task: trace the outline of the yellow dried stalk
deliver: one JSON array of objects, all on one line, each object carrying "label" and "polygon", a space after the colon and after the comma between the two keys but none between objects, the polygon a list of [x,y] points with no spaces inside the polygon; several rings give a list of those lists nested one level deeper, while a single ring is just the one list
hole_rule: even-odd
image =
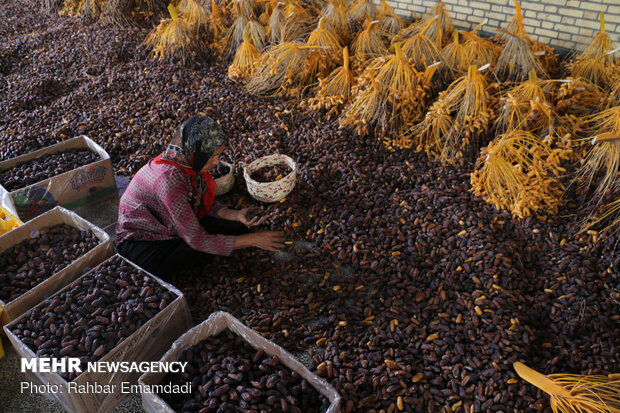
[{"label": "yellow dried stalk", "polygon": [[520,130],[513,130],[494,139],[487,148],[483,148],[475,169],[471,176],[472,191],[477,196],[482,198],[488,203],[494,205],[497,209],[510,211],[513,216],[521,218],[543,211],[550,213],[557,212],[563,190],[562,183],[554,176],[560,171],[560,166],[557,160],[550,157],[551,152],[539,138],[528,132]]},{"label": "yellow dried stalk", "polygon": [[214,40],[219,41],[226,31],[226,19],[224,13],[214,0],[211,0],[211,13],[210,18],[211,28],[213,32]]},{"label": "yellow dried stalk", "polygon": [[408,27],[402,30],[398,35],[397,41],[408,38],[421,31],[427,26],[428,22],[434,19],[430,26],[426,31],[427,37],[434,43],[440,47],[444,46],[444,41],[451,39],[451,36],[454,29],[453,26],[452,21],[442,0],[439,0],[421,19],[413,23]]},{"label": "yellow dried stalk", "polygon": [[[368,133],[369,128],[381,127],[383,141],[390,144],[401,130],[410,128],[422,115],[430,82],[430,78],[424,73],[419,73],[410,65],[398,42],[394,47],[394,54],[386,58],[378,58],[372,61],[361,76],[357,91],[354,95],[354,101],[340,119],[340,126],[354,128],[362,135]],[[380,107],[375,106],[377,102],[381,103]]]},{"label": "yellow dried stalk", "polygon": [[251,19],[253,20],[249,20],[244,31],[247,31],[249,39],[260,52],[265,47],[267,35],[265,30],[260,23],[256,20]]},{"label": "yellow dried stalk", "polygon": [[365,28],[357,36],[352,45],[351,51],[358,60],[363,62],[383,55],[387,53],[387,49],[385,40],[387,35],[378,28],[378,21],[370,21],[368,18],[365,23]]},{"label": "yellow dried stalk", "polygon": [[349,65],[350,63],[349,58],[348,49],[346,46],[343,50],[343,65],[337,68],[324,79],[320,79],[318,88],[315,97],[309,99],[305,105],[311,110],[319,110],[323,109],[328,110],[327,114],[328,118],[335,114],[339,114],[344,106],[350,102],[354,77]]},{"label": "yellow dried stalk", "polygon": [[285,8],[285,14],[288,20],[293,19],[300,22],[311,23],[315,22],[316,10],[300,2],[296,1],[287,0]]},{"label": "yellow dried stalk", "polygon": [[515,33],[511,33],[499,30],[507,34],[508,38],[500,54],[495,67],[494,73],[500,80],[521,81],[525,79],[531,70],[535,70],[540,77],[548,77],[540,62],[534,54],[532,41],[525,35],[518,35]]},{"label": "yellow dried stalk", "polygon": [[401,41],[417,34],[424,30],[427,38],[440,47],[443,43],[444,37],[444,31],[440,22],[439,16],[435,15],[429,15],[418,21],[413,23],[408,27],[402,30],[398,34],[393,41]]},{"label": "yellow dried stalk", "polygon": [[469,32],[463,32],[463,36],[465,40],[464,45],[466,59],[469,65],[474,65],[481,66],[489,63],[493,67],[495,67],[500,51],[500,47],[491,41],[478,35],[477,31],[484,22]]},{"label": "yellow dried stalk", "polygon": [[442,59],[442,56],[440,47],[425,35],[430,26],[439,18],[437,16],[427,22],[426,26],[418,33],[414,35],[405,41],[402,47],[404,53],[408,58],[412,59],[414,67],[418,70],[423,70],[428,66]]},{"label": "yellow dried stalk", "polygon": [[235,18],[232,25],[228,29],[222,42],[222,49],[225,56],[233,56],[239,46],[243,40],[243,33],[249,20],[242,12],[240,3],[237,1],[235,4]]},{"label": "yellow dried stalk", "polygon": [[[373,128],[381,121],[385,108],[385,98],[372,73],[365,73],[366,78],[356,84],[353,90],[354,99],[339,119],[340,128],[350,128],[355,130],[358,135],[362,136],[366,135],[370,132],[369,128]],[[370,87],[367,86],[369,81]]]},{"label": "yellow dried stalk", "polygon": [[[579,132],[579,126],[574,122],[570,122],[570,118],[562,118],[554,111],[551,104],[540,99],[540,97],[530,101],[530,111],[528,115],[529,120],[528,125],[529,131],[539,135],[544,143],[551,152],[549,156],[546,160],[553,159],[558,165],[563,162],[576,162],[579,155],[572,150],[575,143],[573,139]],[[558,167],[557,172],[565,172],[564,168]]]},{"label": "yellow dried stalk", "polygon": [[178,9],[190,26],[194,29],[197,34],[205,30],[209,26],[210,20],[210,14],[207,8],[203,6],[199,0],[181,0],[178,5]]},{"label": "yellow dried stalk", "polygon": [[591,139],[592,146],[584,158],[583,163],[576,175],[575,182],[579,184],[587,190],[593,186],[593,200],[597,205],[607,193],[614,193],[620,190],[620,129],[612,132],[607,132],[611,138],[604,139],[600,137],[608,136],[604,133],[598,134]]},{"label": "yellow dried stalk", "polygon": [[531,384],[542,390],[550,396],[550,404],[554,413],[588,412],[597,413],[612,413],[620,411],[620,379],[594,375],[553,374],[546,376],[518,362],[514,362],[514,367],[519,376]]},{"label": "yellow dried stalk", "polygon": [[294,95],[299,92],[309,84],[307,67],[307,63],[311,50],[316,49],[315,47],[306,45],[300,42],[284,42],[279,44],[270,46],[261,57],[253,74],[246,85],[246,90],[250,93],[258,95]]},{"label": "yellow dried stalk", "polygon": [[378,15],[380,29],[387,33],[394,35],[398,33],[402,28],[402,19],[396,15],[393,9],[386,1],[387,0],[382,0]]},{"label": "yellow dried stalk", "polygon": [[496,133],[501,134],[517,129],[527,129],[526,124],[527,123],[530,111],[530,104],[520,99],[517,99],[508,92],[507,96],[500,99],[500,104],[497,118],[494,124],[493,129]]},{"label": "yellow dried stalk", "polygon": [[533,41],[532,50],[547,74],[552,75],[559,73],[561,66],[559,55],[555,53],[554,49],[543,43],[537,41]]},{"label": "yellow dried stalk", "polygon": [[199,42],[194,42],[194,36],[193,31],[188,23],[183,17],[178,15],[178,10],[171,4],[167,7],[172,18],[163,20],[147,37],[144,42],[145,46],[152,48],[151,54],[153,58],[160,60],[179,58],[184,64],[188,57],[194,54],[198,54],[202,49],[197,49]]},{"label": "yellow dried stalk", "polygon": [[85,0],[66,0],[63,2],[63,6],[59,13],[60,16],[71,16],[73,17],[78,15],[83,9]]},{"label": "yellow dried stalk", "polygon": [[260,53],[249,38],[248,27],[246,27],[243,36],[243,42],[238,48],[232,63],[229,67],[228,72],[230,78],[237,79],[247,79],[253,74],[257,63],[260,58]]},{"label": "yellow dried stalk", "polygon": [[229,4],[229,9],[232,10],[237,11],[237,7],[238,9],[239,15],[243,16],[248,20],[256,18],[255,10],[256,8],[256,4],[255,0],[231,0]]},{"label": "yellow dried stalk", "polygon": [[607,99],[607,108],[610,108],[614,106],[620,106],[620,77],[618,77]]},{"label": "yellow dried stalk", "polygon": [[315,78],[318,76],[323,77],[327,75],[338,65],[342,51],[342,47],[337,36],[325,27],[325,18],[321,17],[316,29],[311,33],[307,40],[307,45],[317,47],[317,53],[312,53],[309,65],[309,76]]},{"label": "yellow dried stalk", "polygon": [[605,95],[602,89],[596,85],[582,78],[568,78],[563,80],[557,81],[562,84],[554,95],[556,110],[561,114],[573,114],[579,116],[585,116],[591,113],[593,109],[603,105]]},{"label": "yellow dried stalk", "polygon": [[284,13],[284,9],[285,3],[281,2],[278,2],[273,10],[269,19],[268,32],[269,37],[271,44],[278,44],[281,40],[282,31],[286,22],[286,17]]},{"label": "yellow dried stalk", "polygon": [[357,22],[369,16],[370,19],[375,19],[378,15],[378,11],[377,7],[372,0],[355,0],[355,3],[351,5],[351,6],[347,12],[347,17],[350,22]]},{"label": "yellow dried stalk", "polygon": [[530,36],[526,33],[523,22],[524,19],[522,14],[520,2],[518,0],[514,0],[515,6],[515,13],[511,19],[507,23],[505,32],[500,32],[499,34],[502,39],[506,41],[510,40],[509,34],[512,34],[523,39],[531,41]]},{"label": "yellow dried stalk", "polygon": [[613,63],[613,56],[606,54],[612,50],[612,44],[611,37],[606,33],[605,28],[605,23],[604,14],[602,11],[600,14],[600,30],[594,38],[590,45],[586,48],[582,54],[583,57],[588,57],[595,58],[603,56],[606,63],[610,64]]},{"label": "yellow dried stalk", "polygon": [[488,89],[488,83],[486,79],[475,66],[470,66],[467,75],[463,76],[452,83],[445,92],[438,99],[441,105],[450,113],[454,120],[453,126],[440,143],[440,160],[447,163],[462,162],[466,156],[474,150],[478,149],[481,137],[487,132],[493,121],[494,115],[492,108],[493,101]]},{"label": "yellow dried stalk", "polygon": [[546,102],[547,100],[543,87],[542,82],[539,80],[535,70],[531,70],[528,75],[528,79],[520,83],[512,88],[508,90],[507,94],[508,93],[515,97],[515,98],[524,102],[528,102],[532,100],[539,99]]},{"label": "yellow dried stalk", "polygon": [[348,19],[346,15],[346,2],[339,0],[329,0],[327,5],[322,9],[321,13],[330,27],[339,37],[343,45],[344,44],[348,44],[351,39],[351,27]]},{"label": "yellow dried stalk", "polygon": [[471,64],[466,53],[466,46],[460,42],[458,29],[453,32],[453,41],[450,43],[443,49],[442,54],[444,63],[450,68],[455,71],[462,72],[466,71]]},{"label": "yellow dried stalk", "polygon": [[[442,0],[438,0],[435,6],[428,11],[429,16],[439,16],[437,23],[437,27],[441,28],[441,37],[431,36],[432,40],[436,42],[436,44],[441,45],[444,38],[445,39],[449,39],[451,34],[454,29],[453,24],[446,7]],[[431,34],[433,31],[431,29]]]},{"label": "yellow dried stalk", "polygon": [[600,30],[595,37],[592,42],[581,55],[577,57],[572,65],[571,72],[572,76],[583,78],[602,87],[610,86],[613,81],[613,71],[620,71],[620,68],[614,63],[613,53],[609,53],[612,49],[612,42],[610,37],[605,31],[604,13],[600,13]]},{"label": "yellow dried stalk", "polygon": [[405,134],[415,151],[418,152],[425,151],[428,157],[439,158],[444,137],[449,133],[453,124],[453,120],[450,113],[440,101],[437,101],[432,104],[423,121],[416,125]]},{"label": "yellow dried stalk", "polygon": [[589,224],[584,227],[582,231],[586,231],[591,228],[598,228],[600,233],[606,232],[610,234],[614,234],[620,231],[620,195],[615,200],[605,206],[602,211],[601,215],[592,220]]},{"label": "yellow dried stalk", "polygon": [[288,5],[285,11],[286,20],[280,36],[280,42],[296,41],[305,39],[311,31],[311,23],[315,20],[309,15],[305,16],[306,11],[303,8],[296,12],[295,10],[290,12],[286,11],[292,9]]}]

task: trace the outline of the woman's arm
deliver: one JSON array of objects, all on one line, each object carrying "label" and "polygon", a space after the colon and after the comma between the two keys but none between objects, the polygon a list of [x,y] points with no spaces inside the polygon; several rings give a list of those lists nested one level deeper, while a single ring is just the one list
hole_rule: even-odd
[{"label": "woman's arm", "polygon": [[162,202],[178,234],[188,245],[197,250],[211,254],[220,255],[230,255],[235,247],[235,237],[233,236],[208,234],[201,225],[191,206],[189,197],[191,186],[190,178],[183,175],[175,170],[169,173],[162,175],[161,181],[156,185],[157,189],[157,195]]}]

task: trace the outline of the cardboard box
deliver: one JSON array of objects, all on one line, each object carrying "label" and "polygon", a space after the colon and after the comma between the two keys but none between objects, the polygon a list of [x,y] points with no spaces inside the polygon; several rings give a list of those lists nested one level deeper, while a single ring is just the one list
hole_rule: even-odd
[{"label": "cardboard box", "polygon": [[[177,297],[162,310],[101,358],[98,362],[129,361],[133,362],[152,361],[157,361],[176,338],[192,326],[190,311],[182,292],[127,260],[121,257],[125,261],[154,279],[168,290],[174,293]],[[102,413],[107,412],[128,395],[121,392],[120,383],[125,382],[136,384],[140,374],[139,372],[124,373],[120,371],[116,373],[108,372],[92,372],[84,371],[73,382],[78,387],[96,383],[102,386],[109,385],[116,385],[117,391],[112,393],[98,392],[81,393],[69,392],[68,382],[57,373],[28,372],[27,376],[35,383],[57,385],[61,391],[46,396],[58,401],[66,409],[71,412],[93,412]],[[4,327],[5,332],[20,357],[30,360],[37,357],[35,353],[15,335],[10,329],[30,314],[31,310]],[[73,286],[69,285],[38,306],[46,306],[57,295]],[[76,280],[76,283],[97,268],[93,269]],[[115,254],[111,259],[120,256]]]},{"label": "cardboard box", "polygon": [[60,207],[55,208],[20,226],[0,236],[0,253],[24,240],[29,239],[40,229],[65,223],[81,230],[90,229],[100,241],[98,245],[24,294],[9,302],[0,301],[0,326],[8,323],[39,303],[44,299],[63,288],[81,275],[85,269],[89,269],[97,265],[114,253],[112,242],[109,237],[104,231],[85,220],[75,213]]},{"label": "cardboard box", "polygon": [[[227,328],[237,335],[242,337],[256,349],[262,349],[271,356],[277,356],[281,363],[297,373],[302,377],[320,393],[327,397],[331,403],[326,413],[340,413],[341,397],[331,385],[311,372],[288,352],[282,348],[246,326],[230,314],[221,311],[214,313],[205,321],[188,331],[176,340],[160,361],[165,362],[178,361],[183,350],[197,344],[210,336],[216,335]],[[142,392],[142,408],[148,413],[174,413],[173,409],[156,393]],[[144,373],[139,380],[139,384],[145,388],[160,383],[166,373]]]},{"label": "cardboard box", "polygon": [[116,195],[116,186],[110,157],[100,146],[87,137],[82,135],[23,155],[0,162],[0,171],[10,169],[22,162],[71,149],[88,149],[99,154],[101,158],[97,161],[49,178],[31,185],[10,192],[0,184],[0,202],[10,210],[14,208],[20,218],[25,221],[34,217],[58,205],[69,209],[73,209],[86,204],[103,200]]}]

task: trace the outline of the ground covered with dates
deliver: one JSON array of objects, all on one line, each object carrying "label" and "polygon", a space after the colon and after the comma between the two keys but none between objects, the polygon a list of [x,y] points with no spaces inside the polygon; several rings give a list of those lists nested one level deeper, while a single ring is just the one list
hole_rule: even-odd
[{"label": "ground covered with dates", "polygon": [[474,197],[469,190],[470,165],[447,167],[407,151],[388,153],[373,139],[360,139],[328,122],[319,114],[302,112],[296,102],[248,96],[239,85],[227,79],[225,66],[189,67],[150,61],[140,45],[148,29],[83,24],[80,20],[40,15],[34,3],[10,0],[0,12],[0,159],[6,159],[79,134],[88,135],[109,151],[118,174],[132,175],[169,140],[175,127],[191,114],[202,111],[219,120],[231,139],[226,156],[234,162],[237,184],[226,201],[239,206],[256,206],[243,187],[241,167],[258,157],[276,152],[292,156],[300,166],[298,185],[284,202],[262,206],[271,214],[266,226],[287,232],[287,248],[278,254],[247,250],[214,260],[206,269],[171,275],[170,280],[186,293],[197,323],[216,310],[226,310],[294,354],[340,391],[345,411],[397,411],[400,398],[404,411],[509,411],[550,410],[545,395],[516,377],[511,362],[519,360],[545,373],[605,374],[619,371],[620,271],[617,237],[578,235],[574,225],[583,195],[568,191],[566,203],[558,215],[517,220]]}]

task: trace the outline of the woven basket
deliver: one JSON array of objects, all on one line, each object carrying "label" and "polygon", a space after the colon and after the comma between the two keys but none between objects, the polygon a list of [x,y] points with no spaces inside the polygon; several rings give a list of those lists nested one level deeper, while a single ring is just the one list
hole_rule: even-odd
[{"label": "woven basket", "polygon": [[231,190],[234,185],[235,181],[233,171],[233,166],[225,161],[219,161],[230,170],[227,174],[215,179],[217,186],[215,196],[220,196],[225,194]]},{"label": "woven basket", "polygon": [[[248,191],[252,197],[259,201],[269,203],[278,201],[286,197],[293,189],[297,181],[297,165],[293,159],[285,155],[279,154],[275,154],[259,158],[244,168],[244,176]],[[276,165],[279,164],[285,164],[291,169],[290,173],[278,181],[263,183],[257,182],[250,177],[254,172],[262,168]]]}]

